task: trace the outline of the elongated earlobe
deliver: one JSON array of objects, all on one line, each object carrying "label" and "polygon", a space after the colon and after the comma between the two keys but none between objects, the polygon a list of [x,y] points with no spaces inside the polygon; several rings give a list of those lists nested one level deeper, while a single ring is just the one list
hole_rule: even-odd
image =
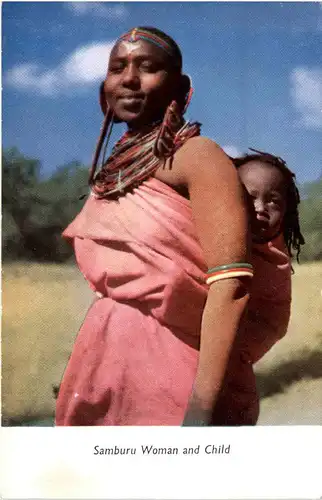
[{"label": "elongated earlobe", "polygon": [[[104,82],[105,84],[104,80],[100,85],[99,92],[99,102],[101,110],[104,116],[106,116],[110,111],[110,107],[107,101],[104,89]],[[113,122],[115,123],[119,123],[121,122],[113,113]]]},{"label": "elongated earlobe", "polygon": [[186,94],[185,92],[185,100],[184,104],[183,113],[185,113],[185,112],[189,106],[194,90],[192,86],[192,81],[190,76],[188,75],[183,75],[184,77]]},{"label": "elongated earlobe", "polygon": [[107,112],[107,103],[104,90],[104,82],[105,84],[104,80],[100,85],[99,92],[99,101],[102,112],[104,115],[105,116]]},{"label": "elongated earlobe", "polygon": [[180,87],[179,96],[178,94],[177,102],[180,108],[182,113],[184,114],[189,105],[193,92],[192,84],[191,79],[188,75],[184,74],[182,75],[181,76]]},{"label": "elongated earlobe", "polygon": [[105,140],[106,138],[106,143],[104,149],[103,158],[102,162],[104,163],[104,159],[106,150],[111,133],[112,132],[114,115],[107,102],[105,98],[104,85],[103,81],[100,86],[99,95],[99,100],[101,109],[104,115],[104,118],[100,134],[94,154],[89,176],[89,184],[92,185],[94,181],[96,170],[97,165],[103,146]]}]

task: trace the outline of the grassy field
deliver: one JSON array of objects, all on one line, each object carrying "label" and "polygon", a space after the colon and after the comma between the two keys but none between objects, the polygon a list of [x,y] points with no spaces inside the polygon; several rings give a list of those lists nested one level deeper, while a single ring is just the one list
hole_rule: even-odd
[{"label": "grassy field", "polygon": [[92,294],[77,270],[74,266],[26,264],[16,264],[8,266],[3,265],[2,302],[3,308],[2,331],[2,413],[4,417],[17,418],[41,418],[52,414],[54,410],[53,386],[59,384],[71,350],[75,336],[90,303]]},{"label": "grassy field", "polygon": [[[3,265],[2,282],[2,414],[7,423],[37,419],[41,420],[53,415],[55,401],[52,387],[59,384],[77,332],[92,299],[92,293],[75,266],[27,264]],[[322,424],[322,263],[296,266],[293,281],[293,295],[292,316],[288,334],[256,367],[259,387],[262,397],[260,424]]]}]

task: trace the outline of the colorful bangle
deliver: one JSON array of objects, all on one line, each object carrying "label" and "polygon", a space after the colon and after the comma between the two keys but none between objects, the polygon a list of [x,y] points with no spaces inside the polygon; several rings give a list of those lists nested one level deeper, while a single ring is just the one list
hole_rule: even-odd
[{"label": "colorful bangle", "polygon": [[235,271],[231,271],[221,275],[215,275],[207,278],[206,280],[206,284],[209,285],[213,283],[221,280],[235,278],[241,277],[245,277],[252,278],[254,274],[250,271],[239,271],[233,272]]},{"label": "colorful bangle", "polygon": [[251,264],[247,263],[231,263],[233,264],[229,264],[217,266],[213,268],[208,269],[207,274],[212,273],[219,271],[226,270],[241,268],[247,268],[251,270],[253,270],[253,266]]},{"label": "colorful bangle", "polygon": [[230,264],[219,266],[209,269],[207,273],[206,284],[210,285],[215,282],[220,280],[233,278],[240,277],[245,277],[252,278],[254,273],[252,265],[247,263],[236,263],[234,264]]}]

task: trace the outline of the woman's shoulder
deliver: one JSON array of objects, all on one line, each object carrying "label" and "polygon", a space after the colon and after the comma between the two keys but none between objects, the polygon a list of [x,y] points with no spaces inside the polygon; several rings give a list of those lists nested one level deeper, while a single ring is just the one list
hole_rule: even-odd
[{"label": "woman's shoulder", "polygon": [[[199,183],[205,175],[218,178],[221,170],[228,171],[231,169],[235,170],[228,157],[216,142],[209,138],[204,136],[194,136],[186,141],[175,153],[171,158],[167,160],[165,167],[159,168],[155,176],[162,181],[172,185],[182,184],[185,185],[197,175]],[[210,182],[208,178],[206,182]]]},{"label": "woman's shoulder", "polygon": [[186,141],[186,142],[176,153],[174,159],[174,164],[177,164],[179,170],[184,170],[187,174],[190,170],[193,173],[198,172],[198,176],[209,173],[215,175],[223,171],[235,171],[235,168],[229,158],[220,146],[213,140],[205,136],[195,136]]},{"label": "woman's shoulder", "polygon": [[200,136],[195,136],[186,141],[186,142],[181,148],[183,152],[193,150],[202,151],[206,150],[219,151],[223,152],[222,148],[212,139],[206,136],[198,135]]}]

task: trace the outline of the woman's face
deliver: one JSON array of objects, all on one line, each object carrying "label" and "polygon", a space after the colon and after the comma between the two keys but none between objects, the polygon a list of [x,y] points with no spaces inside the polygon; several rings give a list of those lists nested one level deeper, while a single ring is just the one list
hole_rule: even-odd
[{"label": "woman's face", "polygon": [[118,119],[127,123],[131,129],[135,129],[163,118],[166,107],[177,94],[180,82],[180,75],[179,71],[174,70],[169,57],[165,51],[148,42],[140,40],[134,42],[120,41],[113,49],[111,53],[107,75],[104,85],[105,97],[110,107]]}]

